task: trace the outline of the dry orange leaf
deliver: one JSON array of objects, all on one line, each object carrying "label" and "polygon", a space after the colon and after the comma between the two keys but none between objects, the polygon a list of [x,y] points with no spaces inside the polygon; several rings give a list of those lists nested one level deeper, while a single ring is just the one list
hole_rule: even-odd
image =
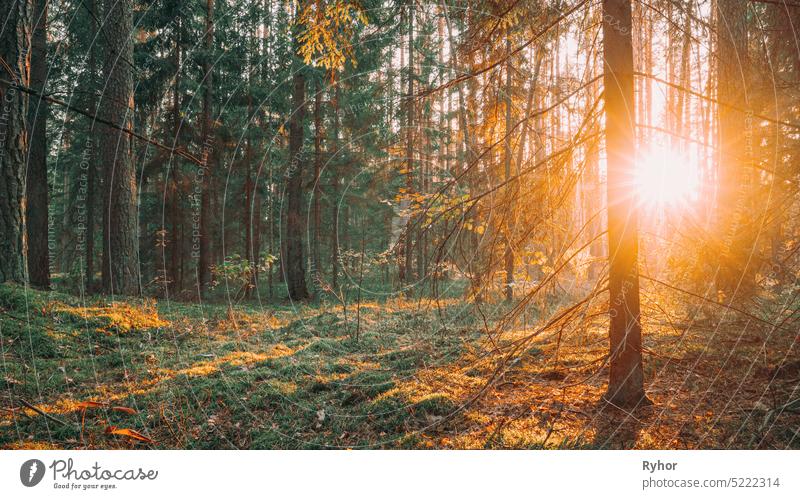
[{"label": "dry orange leaf", "polygon": [[127,414],[136,414],[137,412],[135,409],[123,406],[111,406],[106,403],[97,402],[93,401],[85,401],[77,404],[77,408],[84,411],[91,408],[109,408],[114,411],[123,412]]},{"label": "dry orange leaf", "polygon": [[149,438],[134,430],[127,428],[118,428],[114,426],[110,426],[106,428],[106,433],[124,436],[128,437],[135,440],[140,441],[147,443],[153,444],[156,442]]},{"label": "dry orange leaf", "polygon": [[135,409],[127,407],[121,406],[112,406],[111,409],[115,411],[123,412],[129,414],[136,414],[137,412]]},{"label": "dry orange leaf", "polygon": [[80,409],[85,410],[91,408],[105,407],[105,404],[93,401],[85,401],[80,403],[76,406]]}]

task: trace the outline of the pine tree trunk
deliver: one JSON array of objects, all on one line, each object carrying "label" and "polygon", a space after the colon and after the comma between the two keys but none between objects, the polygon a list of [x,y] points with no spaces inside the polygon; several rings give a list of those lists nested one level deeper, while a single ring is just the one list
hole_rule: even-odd
[{"label": "pine tree trunk", "polygon": [[[169,268],[167,275],[169,282],[168,289],[175,293],[183,289],[179,270],[180,262],[180,254],[183,246],[180,227],[182,217],[180,207],[181,198],[180,193],[179,162],[176,157],[170,166],[169,173],[170,177],[169,186],[169,204],[170,231],[168,236],[169,242]],[[180,147],[181,108],[180,99],[181,65],[180,20],[178,18],[174,42],[175,44],[173,57],[176,74],[172,91],[172,141],[175,147]]]},{"label": "pine tree trunk", "polygon": [[609,402],[621,407],[634,407],[646,400],[643,385],[639,293],[637,211],[631,190],[635,177],[634,153],[635,149],[633,66],[631,30],[631,0],[603,0],[603,52],[605,63],[604,75],[608,177],[607,181],[608,211],[610,313],[610,373],[608,389],[604,397]]},{"label": "pine tree trunk", "polygon": [[290,118],[289,143],[289,162],[287,166],[287,185],[286,238],[286,254],[284,270],[286,278],[289,296],[293,300],[305,300],[309,298],[305,277],[305,264],[303,252],[303,235],[304,231],[302,213],[303,190],[302,186],[303,170],[303,160],[302,153],[304,138],[305,96],[306,77],[297,67],[292,80],[292,106],[293,112]]},{"label": "pine tree trunk", "polygon": [[[28,121],[30,144],[28,152],[28,164],[26,180],[26,196],[27,200],[26,221],[28,256],[27,263],[30,284],[41,288],[49,288],[50,284],[49,266],[48,213],[47,148],[46,130],[48,106],[44,99],[34,97],[30,99]],[[47,0],[35,0],[33,21],[34,25],[31,44],[30,87],[41,95],[44,95],[47,72]]]},{"label": "pine tree trunk", "polygon": [[321,219],[320,202],[321,194],[320,177],[323,158],[322,157],[322,142],[323,138],[322,123],[323,110],[322,107],[322,92],[320,83],[317,80],[314,103],[314,123],[315,127],[314,150],[313,217],[314,228],[312,257],[314,280],[314,286],[316,289],[321,281],[320,250],[321,228]]},{"label": "pine tree trunk", "polygon": [[13,76],[5,73],[3,80],[13,80],[11,84],[0,82],[0,101],[3,105],[3,140],[0,144],[0,283],[8,281],[22,283],[25,277],[23,252],[24,212],[25,208],[24,193],[24,178],[25,158],[29,141],[27,128],[28,112],[28,98],[16,85],[29,86],[29,55],[27,42],[32,26],[33,7],[30,1],[16,0],[4,9],[2,26],[0,30],[0,55],[13,72]]},{"label": "pine tree trunk", "polygon": [[[718,167],[719,185],[718,210],[718,253],[720,261],[717,277],[717,287],[730,298],[735,293],[746,294],[755,272],[747,272],[747,261],[752,242],[748,244],[747,223],[750,216],[747,211],[748,203],[744,197],[750,193],[742,187],[749,185],[748,174],[749,152],[752,148],[746,143],[753,140],[753,130],[748,128],[748,118],[745,112],[723,105],[718,105],[719,133],[718,142],[719,146]],[[747,94],[745,90],[748,67],[747,40],[747,3],[743,0],[720,0],[716,2],[717,36],[717,82],[718,98],[720,102],[740,106],[747,103]]]},{"label": "pine tree trunk", "polygon": [[[693,13],[692,4],[689,3],[684,26],[682,33],[683,38],[682,42],[679,84],[682,88],[690,88],[690,77],[691,49],[692,17]],[[680,149],[684,149],[681,138],[684,134],[685,128],[685,121],[684,117],[688,116],[686,92],[679,90],[676,100],[675,110],[676,122],[675,139],[681,141]]]},{"label": "pine tree trunk", "polygon": [[[599,168],[600,158],[600,139],[595,139],[587,146],[586,153],[584,180],[588,192],[587,196],[585,221],[589,224],[586,228],[589,244],[589,255],[590,259],[587,272],[588,279],[593,283],[598,279],[605,265],[603,261],[605,245],[601,235],[603,231],[603,206],[602,185]],[[600,93],[600,82],[590,85],[588,92],[588,102],[594,103]],[[597,60],[595,56],[589,76],[595,77]],[[600,125],[596,124],[592,128],[591,132],[595,134],[599,131]],[[587,48],[587,57],[593,52],[593,48]]]},{"label": "pine tree trunk", "polygon": [[206,0],[206,28],[204,39],[206,52],[203,64],[204,86],[202,113],[202,181],[202,188],[200,208],[199,235],[198,284],[198,294],[202,295],[207,291],[211,280],[212,255],[211,250],[211,207],[213,182],[212,154],[213,150],[212,128],[213,74],[212,62],[210,59],[213,48],[214,32],[214,0]]},{"label": "pine tree trunk", "polygon": [[[245,204],[244,229],[245,236],[244,245],[244,252],[251,269],[250,280],[246,290],[245,295],[249,298],[255,285],[255,268],[257,264],[258,256],[254,249],[254,222],[258,223],[257,213],[255,211],[254,186],[252,176],[252,170],[253,156],[251,140],[249,136],[250,131],[247,131],[248,135],[246,139],[245,154],[245,164],[244,166],[246,174],[244,185],[244,206]],[[252,115],[252,95],[248,92],[248,117]]]},{"label": "pine tree trunk", "polygon": [[[250,267],[249,282],[246,286],[245,297],[250,298],[256,285],[256,269],[258,262],[258,252],[254,245],[254,225],[259,223],[259,213],[256,208],[255,195],[255,188],[252,176],[253,162],[253,147],[250,128],[253,124],[253,101],[252,86],[254,59],[259,55],[256,47],[251,47],[248,65],[247,108],[247,123],[245,153],[245,163],[244,167],[246,174],[244,186],[245,215],[244,219],[245,245],[245,254]],[[254,31],[250,36],[255,36]]]},{"label": "pine tree trunk", "polygon": [[[268,237],[268,248],[270,256],[275,256],[275,238],[274,209],[275,189],[273,183],[270,181],[269,188],[269,195],[267,208],[269,216],[269,221],[268,228],[269,232]],[[271,259],[268,265],[267,272],[268,297],[270,300],[274,298],[274,288],[273,284],[274,276],[274,259]]]},{"label": "pine tree trunk", "polygon": [[512,114],[511,81],[511,40],[507,34],[506,43],[506,51],[508,59],[506,66],[505,99],[506,114],[505,121],[504,159],[505,167],[505,178],[507,183],[506,190],[508,201],[506,227],[505,250],[505,271],[506,275],[505,292],[505,299],[509,304],[513,299],[514,273],[514,258],[512,246],[512,240],[514,227],[513,220],[514,213],[513,188],[510,182],[511,174],[512,149],[511,144]]},{"label": "pine tree trunk", "polygon": [[416,204],[413,196],[414,188],[414,116],[415,112],[414,99],[414,3],[409,1],[408,10],[408,53],[407,110],[406,149],[407,164],[406,169],[406,194],[410,199],[408,208],[411,213],[408,217],[404,239],[405,269],[404,274],[407,283],[413,282],[414,277],[413,260],[413,230],[415,223],[415,218],[413,214]]},{"label": "pine tree trunk", "polygon": [[[88,128],[89,141],[87,143],[88,164],[87,169],[86,217],[85,248],[85,288],[87,292],[93,292],[95,287],[94,277],[95,233],[96,194],[98,182],[98,151],[99,145],[94,128],[94,124],[90,124]],[[89,89],[91,93],[97,91],[97,44],[93,43],[89,52],[88,70],[89,78]],[[98,29],[96,18],[98,17],[96,13],[97,9],[95,0],[90,0],[88,6],[92,40],[96,40]]]},{"label": "pine tree trunk", "polygon": [[257,175],[253,183],[253,190],[252,225],[251,230],[253,231],[252,240],[252,249],[254,261],[254,268],[251,283],[253,289],[257,294],[260,273],[258,265],[262,261],[260,248],[262,225],[262,208],[261,197],[259,193],[257,179]]},{"label": "pine tree trunk", "polygon": [[340,87],[338,81],[333,83],[334,87],[334,97],[331,104],[332,120],[332,139],[331,166],[333,170],[331,177],[332,194],[331,199],[332,231],[330,240],[331,248],[331,283],[333,291],[337,293],[338,287],[339,259],[338,231],[339,221],[338,213],[339,203],[338,195],[339,179],[336,169],[335,162],[339,161],[338,153],[339,147],[339,128],[340,120],[339,113]]},{"label": "pine tree trunk", "polygon": [[[103,222],[104,244],[102,281],[104,291],[109,294],[137,295],[140,291],[140,278],[138,262],[137,190],[131,135],[107,126],[98,126],[101,160],[105,170]],[[103,73],[105,89],[100,107],[108,120],[125,129],[133,130],[134,104],[133,78],[130,65],[133,57],[132,15],[132,0],[106,0],[103,30],[107,42]]]}]

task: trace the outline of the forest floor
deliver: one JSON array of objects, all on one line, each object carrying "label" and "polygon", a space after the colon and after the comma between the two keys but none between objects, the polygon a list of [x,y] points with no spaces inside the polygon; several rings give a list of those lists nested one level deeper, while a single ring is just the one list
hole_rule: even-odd
[{"label": "forest floor", "polygon": [[0,393],[0,448],[669,448],[800,448],[800,369],[797,338],[749,323],[663,324],[645,318],[645,371],[647,392],[654,405],[630,413],[598,402],[605,388],[606,331],[601,323],[587,325],[580,335],[538,335],[500,371],[493,351],[530,334],[523,326],[500,338],[487,338],[480,315],[456,298],[436,304],[402,299],[362,303],[360,309],[330,305],[202,305],[140,299],[112,302],[100,296],[82,300],[70,295],[40,292],[0,285],[0,338],[2,379]]}]

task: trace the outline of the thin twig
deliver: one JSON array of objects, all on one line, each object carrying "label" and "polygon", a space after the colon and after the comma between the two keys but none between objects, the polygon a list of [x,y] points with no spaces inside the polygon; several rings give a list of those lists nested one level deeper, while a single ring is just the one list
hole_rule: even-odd
[{"label": "thin twig", "polygon": [[17,399],[26,407],[31,410],[48,419],[52,421],[65,426],[69,426],[69,424],[62,420],[45,412],[32,404],[21,398]]}]

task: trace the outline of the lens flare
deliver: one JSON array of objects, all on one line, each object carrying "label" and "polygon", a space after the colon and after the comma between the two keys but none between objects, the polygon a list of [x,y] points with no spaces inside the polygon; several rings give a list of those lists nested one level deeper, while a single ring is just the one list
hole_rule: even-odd
[{"label": "lens flare", "polygon": [[698,166],[688,155],[679,153],[665,146],[654,146],[645,150],[638,159],[636,169],[636,190],[641,204],[646,207],[657,208],[669,207],[676,208],[689,204],[697,199],[698,187]]}]

